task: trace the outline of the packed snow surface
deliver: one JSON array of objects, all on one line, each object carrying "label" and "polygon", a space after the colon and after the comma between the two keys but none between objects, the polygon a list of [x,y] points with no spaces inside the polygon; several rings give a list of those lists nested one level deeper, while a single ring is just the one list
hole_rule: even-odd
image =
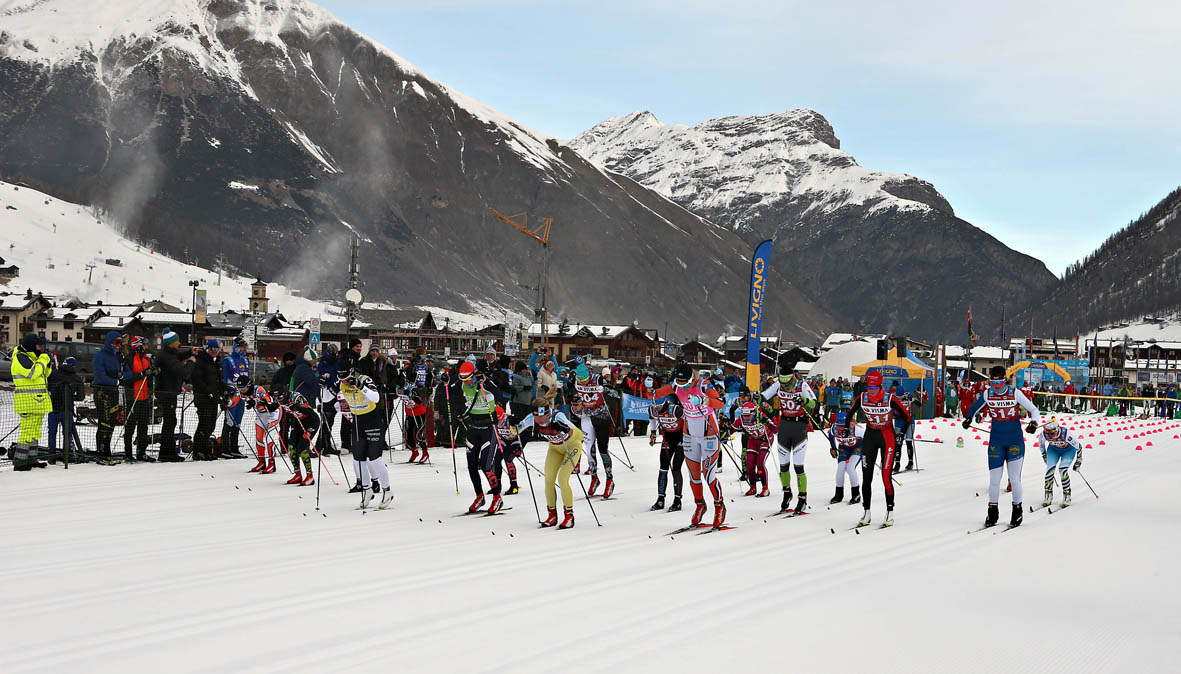
[{"label": "packed snow surface", "polygon": [[[1071,417],[1068,424],[1088,442],[1083,471],[1102,498],[1095,499],[1075,473],[1073,507],[1026,513],[1023,527],[978,532],[986,511],[987,470],[983,443],[951,421],[921,421],[919,450],[921,471],[898,475],[896,527],[850,530],[862,512],[858,505],[829,505],[834,465],[821,434],[813,432],[807,461],[813,510],[803,518],[771,517],[780,499],[744,497],[729,460],[721,477],[734,530],[704,535],[663,535],[688,523],[690,512],[649,512],[655,493],[658,450],[639,437],[624,443],[637,471],[615,461],[616,496],[592,503],[603,525],[598,528],[576,481],[576,528],[539,530],[522,470],[522,493],[505,498],[512,509],[497,517],[459,517],[473,496],[462,472],[457,496],[447,450],[432,450],[433,466],[405,465],[406,452],[392,453],[393,510],[361,514],[334,458],[325,464],[342,485],[320,476],[320,510],[314,487],[284,486],[287,475],[247,475],[251,461],[98,467],[91,465],[0,474],[0,511],[5,512],[5,542],[0,557],[6,580],[0,587],[0,671],[175,672],[361,671],[526,672],[754,670],[912,672],[1171,672],[1181,646],[1180,587],[1172,573],[1181,547],[1173,514],[1179,423]],[[1042,463],[1030,440],[1023,479],[1027,506],[1041,502]],[[546,448],[531,442],[525,451],[531,463],[542,465]],[[874,487],[875,522],[884,510],[880,480]],[[1001,520],[1009,517],[1009,496],[1004,495]]]}]

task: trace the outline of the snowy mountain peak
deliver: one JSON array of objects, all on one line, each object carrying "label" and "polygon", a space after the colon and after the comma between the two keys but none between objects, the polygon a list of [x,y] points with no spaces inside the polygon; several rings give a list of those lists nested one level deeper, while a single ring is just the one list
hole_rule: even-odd
[{"label": "snowy mountain peak", "polygon": [[708,120],[692,126],[662,123],[647,110],[609,119],[576,137],[569,145],[594,163],[637,180],[699,214],[740,231],[749,230],[770,211],[790,202],[804,215],[812,212],[827,213],[849,206],[863,206],[869,209],[935,210],[952,215],[951,205],[928,183],[908,175],[882,173],[863,168],[841,148],[832,126],[820,113],[806,108],[761,115],[737,115]]}]

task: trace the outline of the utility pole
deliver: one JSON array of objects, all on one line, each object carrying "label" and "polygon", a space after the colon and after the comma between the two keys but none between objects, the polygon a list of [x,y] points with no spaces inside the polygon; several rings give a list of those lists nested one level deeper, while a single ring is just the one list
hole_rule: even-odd
[{"label": "utility pole", "polygon": [[350,254],[349,273],[350,277],[349,288],[345,293],[346,307],[346,336],[351,335],[352,324],[359,319],[359,306],[362,301],[362,295],[359,289],[360,285],[359,274],[359,253],[360,237],[354,234],[350,246]]}]

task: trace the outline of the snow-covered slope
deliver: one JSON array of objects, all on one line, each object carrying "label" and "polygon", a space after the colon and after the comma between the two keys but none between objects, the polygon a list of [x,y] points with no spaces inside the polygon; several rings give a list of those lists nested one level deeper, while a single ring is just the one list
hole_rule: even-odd
[{"label": "snow-covered slope", "polygon": [[816,111],[800,109],[775,114],[735,116],[709,120],[693,126],[661,123],[650,111],[640,111],[606,120],[571,141],[570,146],[595,163],[628,176],[695,211],[739,230],[750,228],[760,212],[783,201],[805,201],[802,217],[814,211],[827,213],[846,205],[866,206],[870,211],[889,208],[908,210],[938,209],[951,214],[953,209],[931,185],[912,176],[871,171],[858,165],[841,147],[829,123]]},{"label": "snow-covered slope", "polygon": [[[28,188],[0,182],[0,255],[8,264],[20,267],[20,276],[9,283],[5,289],[13,292],[31,290],[49,295],[71,295],[90,302],[98,300],[118,304],[160,300],[187,310],[192,304],[192,287],[187,284],[196,279],[207,292],[207,307],[212,313],[227,310],[242,311],[248,308],[253,278],[239,277],[200,266],[175,260],[125,238],[89,208],[63,201]],[[285,286],[269,282],[267,291],[271,309],[292,320],[330,316],[333,309],[326,304],[294,295]],[[108,259],[120,261],[118,266],[105,263]],[[93,263],[93,272],[85,267]]]},{"label": "snow-covered slope", "polygon": [[[457,517],[472,499],[468,482],[459,496],[438,451],[436,467],[408,465],[401,450],[388,462],[395,496],[392,510],[362,514],[337,461],[328,457],[317,488],[286,486],[287,474],[248,475],[248,461],[100,467],[89,465],[0,474],[0,511],[5,513],[0,610],[0,670],[6,672],[349,672],[353,671],[534,673],[754,671],[996,674],[1000,672],[1174,672],[1181,643],[1181,584],[1172,581],[1181,545],[1175,521],[1177,424],[1083,417],[1066,421],[1090,443],[1082,469],[1101,499],[1073,472],[1073,506],[1026,514],[1022,527],[965,533],[982,526],[988,482],[984,445],[952,420],[919,424],[919,451],[921,471],[900,474],[894,528],[851,531],[862,511],[858,505],[830,505],[834,464],[818,431],[806,458],[813,506],[808,516],[789,519],[772,516],[779,498],[746,497],[729,460],[720,476],[733,530],[701,536],[664,534],[688,523],[690,512],[653,511],[659,456],[643,437],[624,441],[638,470],[617,470],[615,497],[593,502],[599,528],[574,478],[576,526],[570,530],[538,529],[528,482],[499,517]],[[1041,503],[1042,461],[1031,445],[1022,478],[1027,506]],[[544,464],[545,444],[531,441],[524,450],[531,464]],[[880,477],[874,476],[874,521],[884,513]],[[1003,521],[1009,518],[1009,495],[1002,494]],[[531,482],[544,508],[540,477]]]}]

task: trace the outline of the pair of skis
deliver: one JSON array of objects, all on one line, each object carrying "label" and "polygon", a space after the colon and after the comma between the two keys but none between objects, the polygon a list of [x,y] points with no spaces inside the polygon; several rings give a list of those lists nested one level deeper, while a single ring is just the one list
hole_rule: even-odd
[{"label": "pair of skis", "polygon": [[705,529],[702,531],[697,531],[695,535],[701,535],[723,531],[727,531],[735,529],[736,527],[724,524],[718,527],[708,524],[697,524],[685,526],[665,534],[667,536],[673,536],[700,529]]}]

